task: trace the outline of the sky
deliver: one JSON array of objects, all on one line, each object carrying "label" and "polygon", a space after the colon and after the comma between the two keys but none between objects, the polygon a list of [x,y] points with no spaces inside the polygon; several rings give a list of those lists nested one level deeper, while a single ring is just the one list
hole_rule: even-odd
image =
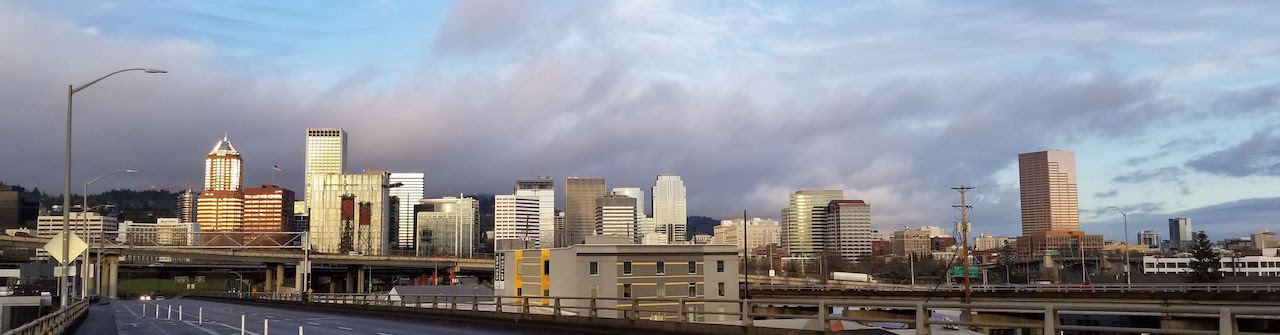
[{"label": "sky", "polygon": [[1183,216],[1217,240],[1280,227],[1280,22],[1280,3],[1265,1],[1198,2],[1022,1],[464,1],[214,2],[0,1],[0,180],[60,194],[67,85],[84,83],[123,67],[156,67],[169,74],[122,73],[75,94],[73,186],[111,169],[138,169],[143,173],[112,176],[93,188],[182,189],[201,185],[204,156],[225,133],[244,156],[246,185],[270,184],[273,164],[283,168],[273,182],[300,191],[305,127],[340,127],[349,131],[349,172],[371,169],[427,173],[427,195],[509,192],[516,179],[551,175],[560,186],[566,176],[605,177],[610,187],[652,187],[656,174],[679,174],[686,182],[690,215],[777,217],[791,191],[832,188],[873,205],[873,225],[882,229],[928,225],[951,227],[958,219],[956,186],[969,184],[974,234],[1018,235],[1017,153],[1054,149],[1076,151],[1082,229],[1118,240],[1125,224],[1115,206],[1127,212],[1131,239],[1142,228],[1168,233],[1166,219]]}]

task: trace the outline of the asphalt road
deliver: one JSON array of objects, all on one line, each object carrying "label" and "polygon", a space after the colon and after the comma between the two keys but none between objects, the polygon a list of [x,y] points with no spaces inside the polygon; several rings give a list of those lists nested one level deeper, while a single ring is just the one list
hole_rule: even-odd
[{"label": "asphalt road", "polygon": [[[602,332],[584,332],[560,329],[531,328],[525,325],[497,325],[487,321],[447,320],[398,316],[387,317],[320,311],[287,309],[283,308],[188,299],[173,299],[162,301],[117,301],[109,305],[95,305],[91,307],[89,318],[76,330],[75,334],[166,335],[222,335],[241,334],[241,316],[244,315],[245,335],[288,335],[299,334],[299,326],[305,335],[343,335],[360,334],[383,335],[438,334],[481,335],[504,334],[602,334]],[[203,324],[196,322],[203,308]],[[264,332],[264,320],[268,320],[269,329]],[[159,306],[159,319],[156,313]]]}]

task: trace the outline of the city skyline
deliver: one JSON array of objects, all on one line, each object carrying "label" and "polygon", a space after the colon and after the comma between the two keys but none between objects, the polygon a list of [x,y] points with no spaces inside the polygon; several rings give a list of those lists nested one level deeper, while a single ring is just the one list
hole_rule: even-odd
[{"label": "city skyline", "polygon": [[[1019,228],[1016,165],[1017,153],[1051,149],[1076,150],[1081,229],[1119,239],[1122,221],[1111,205],[1128,211],[1131,231],[1162,228],[1168,218],[1185,217],[1230,237],[1275,227],[1280,205],[1275,149],[1280,147],[1280,120],[1276,119],[1275,46],[1266,34],[1278,25],[1259,14],[1275,11],[1271,4],[1240,4],[1203,11],[1192,3],[1170,3],[1158,20],[1137,20],[1146,8],[1122,5],[1100,8],[1078,3],[1058,4],[1080,11],[1056,11],[1035,3],[1000,8],[982,4],[931,6],[730,6],[720,21],[694,14],[716,5],[609,3],[499,11],[486,2],[365,5],[294,13],[318,22],[344,11],[358,20],[337,20],[334,30],[319,30],[275,12],[245,7],[185,8],[175,4],[80,5],[0,2],[0,38],[8,45],[29,45],[0,68],[23,84],[0,89],[0,100],[8,102],[0,128],[5,140],[25,145],[2,148],[1,181],[47,191],[60,189],[59,175],[48,173],[61,143],[56,130],[59,88],[106,69],[143,64],[171,70],[168,76],[145,79],[122,77],[77,97],[77,137],[73,182],[111,168],[140,168],[147,173],[106,179],[94,189],[161,187],[179,191],[200,182],[198,159],[183,155],[207,150],[208,140],[225,132],[246,148],[245,185],[267,184],[273,164],[283,168],[275,185],[304,192],[301,130],[308,127],[342,127],[351,133],[347,174],[368,169],[428,172],[429,196],[464,193],[504,194],[512,179],[530,176],[599,176],[620,187],[646,187],[655,173],[670,172],[682,176],[689,190],[689,215],[736,218],[744,208],[753,216],[774,217],[795,189],[838,189],[876,205],[875,227],[946,225],[955,220],[953,185],[972,185],[974,234],[1015,235]],[[946,55],[921,51],[914,40],[938,42],[947,32],[910,24],[921,20],[958,20],[957,32],[989,37],[994,44],[954,45]],[[593,20],[568,20],[597,34],[572,35],[548,17],[604,17],[627,23],[608,28]],[[349,37],[380,35],[400,49],[372,49],[332,42]],[[1032,27],[1042,38],[1030,41],[995,27]],[[841,21],[839,17],[880,17],[886,29]],[[1110,27],[1105,39],[1080,31],[1079,21]],[[704,27],[708,31],[651,33],[663,26]],[[508,15],[494,30],[479,29],[491,15]],[[788,41],[782,31],[811,31],[810,38]],[[994,12],[971,22],[951,13]],[[71,59],[64,55],[99,53],[94,59]],[[1240,26],[1228,29],[1214,24],[1229,18]],[[251,24],[216,25],[217,17]],[[499,158],[522,164],[484,164]],[[276,40],[257,36],[294,32]],[[830,61],[827,69],[805,65]],[[138,13],[153,14],[133,25]],[[337,49],[362,50],[358,57]],[[856,79],[831,73],[859,73]],[[356,21],[381,22],[367,28]]]}]

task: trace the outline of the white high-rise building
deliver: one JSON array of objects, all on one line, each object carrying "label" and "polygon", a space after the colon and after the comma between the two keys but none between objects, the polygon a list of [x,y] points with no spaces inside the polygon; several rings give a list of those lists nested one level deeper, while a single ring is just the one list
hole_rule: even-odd
[{"label": "white high-rise building", "polygon": [[1159,232],[1154,230],[1143,230],[1138,233],[1138,238],[1139,244],[1151,248],[1160,249],[1162,241]]},{"label": "white high-rise building", "polygon": [[316,174],[311,176],[312,196],[307,202],[311,209],[309,227],[309,239],[314,251],[325,253],[359,252],[368,255],[383,255],[388,252],[390,245],[390,223],[388,219],[391,214],[389,187],[389,172],[371,170],[361,174]]},{"label": "white high-rise building", "polygon": [[790,256],[817,259],[825,248],[824,244],[826,234],[827,206],[831,201],[843,198],[843,190],[799,190],[790,195],[789,207],[782,210],[782,245]]},{"label": "white high-rise building", "polygon": [[636,199],[621,195],[607,195],[596,199],[595,203],[596,223],[595,234],[599,236],[609,236],[624,237],[635,243],[641,242],[636,218],[635,207]]},{"label": "white high-rise building", "polygon": [[392,172],[390,176],[390,185],[400,185],[389,189],[390,196],[396,198],[395,219],[393,223],[397,233],[395,242],[397,249],[414,250],[415,220],[413,207],[425,198],[425,173],[396,173]]},{"label": "white high-rise building", "polygon": [[554,247],[557,230],[555,223],[556,219],[554,184],[550,177],[545,176],[537,179],[518,180],[515,187],[515,196],[529,196],[538,198],[538,215],[536,220],[537,234],[537,245],[542,248],[547,248]]},{"label": "white high-rise building", "polygon": [[304,199],[311,205],[313,186],[313,175],[322,174],[341,174],[345,169],[347,142],[347,134],[342,128],[308,128],[306,132],[304,174],[305,181],[304,190]]},{"label": "white high-rise building", "polygon": [[522,250],[536,247],[539,241],[540,215],[540,197],[529,195],[495,195],[494,212],[494,223],[495,245],[505,250],[510,246],[519,246]]},{"label": "white high-rise building", "polygon": [[647,217],[646,210],[645,193],[641,188],[629,187],[617,187],[612,189],[612,194],[627,196],[636,199],[636,209],[637,217]]},{"label": "white high-rise building", "polygon": [[653,199],[652,204],[655,229],[659,232],[663,232],[668,234],[669,241],[686,241],[687,215],[686,190],[681,177],[674,175],[664,175],[658,176],[652,191]]}]

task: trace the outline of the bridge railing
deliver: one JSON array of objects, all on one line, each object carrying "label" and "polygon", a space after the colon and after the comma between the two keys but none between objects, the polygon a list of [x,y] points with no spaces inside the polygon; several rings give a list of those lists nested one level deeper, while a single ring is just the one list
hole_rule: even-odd
[{"label": "bridge railing", "polygon": [[60,309],[26,324],[3,333],[3,335],[34,335],[63,334],[68,332],[70,326],[85,315],[88,304],[88,300],[81,300],[71,304],[66,308]]},{"label": "bridge railing", "polygon": [[[1111,293],[1280,293],[1280,282],[1275,283],[1209,283],[1205,284],[1189,283],[1147,284],[1097,284],[1091,285],[1069,284],[1026,285],[972,285],[972,292],[1003,293],[1037,293],[1056,292]],[[763,284],[751,283],[749,287],[754,290],[807,291],[856,290],[862,289],[879,292],[889,291],[898,292],[957,291],[963,291],[964,287],[959,285],[926,286],[922,285],[912,286],[901,285],[895,286],[863,286],[804,284]]]},{"label": "bridge railing", "polygon": [[[928,334],[934,326],[967,327],[982,329],[1037,329],[1055,335],[1058,331],[1169,334],[1251,334],[1237,331],[1240,319],[1280,319],[1280,309],[1272,306],[1237,306],[1182,304],[1111,304],[1004,302],[984,302],[967,304],[951,301],[906,300],[744,299],[576,297],[376,294],[316,294],[306,295],[294,293],[206,293],[201,295],[245,300],[272,301],[313,304],[361,306],[368,308],[392,310],[428,310],[449,313],[467,312],[499,314],[524,320],[536,316],[556,318],[597,318],[727,325],[766,328],[786,328],[768,319],[797,319],[814,320],[823,329],[830,329],[835,322],[852,322],[884,326],[889,324],[918,329],[917,334]],[[1063,320],[1084,318],[1099,315],[1119,317],[1178,318],[1199,321],[1198,326],[1185,329],[1106,325],[1084,323],[1064,324]],[[973,318],[966,320],[957,316],[963,311],[1015,317]]]}]

